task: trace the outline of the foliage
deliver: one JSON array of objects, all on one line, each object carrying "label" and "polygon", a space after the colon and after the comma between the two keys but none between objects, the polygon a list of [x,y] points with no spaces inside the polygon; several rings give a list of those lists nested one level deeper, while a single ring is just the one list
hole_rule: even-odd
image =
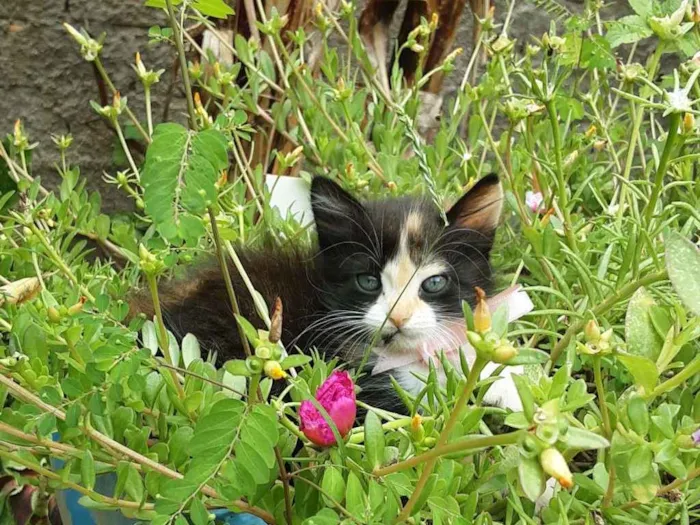
[{"label": "foliage", "polygon": [[[236,35],[230,50],[234,64],[218,63],[211,49],[187,64],[185,19],[221,36],[207,16],[227,16],[227,3],[212,0],[192,2],[147,2],[171,12],[163,26],[148,31],[157,45],[175,44],[197,96],[188,91],[189,127],[170,121],[153,128],[149,94],[161,73],[146,70],[138,57],[135,70],[147,93],[143,123],[116,92],[112,105],[94,108],[116,132],[130,169],[106,177],[134,200],[135,214],[108,216],[100,212],[101,196],[88,190],[78,167],[70,164],[70,136],[57,137],[59,186],[48,192],[31,166],[32,145],[19,122],[0,148],[2,234],[0,238],[0,394],[5,403],[0,421],[0,455],[6,472],[45,493],[68,487],[81,491],[86,506],[113,509],[153,523],[211,523],[213,508],[244,510],[276,523],[395,522],[480,523],[550,523],[687,523],[698,520],[700,451],[692,435],[700,425],[700,282],[697,100],[700,96],[699,11],[690,2],[629,1],[636,14],[602,25],[597,1],[518,51],[505,26],[484,19],[480,42],[489,54],[474,86],[468,82],[475,60],[445,110],[432,142],[421,137],[416,126],[422,115],[420,89],[431,76],[452,71],[454,54],[439,69],[420,73],[413,85],[402,84],[397,70],[390,93],[376,81],[358,33],[354,6],[344,3],[338,13],[318,9],[312,36],[301,29],[286,32],[287,20],[275,11],[257,22],[261,41]],[[254,356],[216,366],[192,335],[179,342],[163,328],[162,318],[128,320],[127,292],[147,283],[157,304],[156,278],[174,274],[205,252],[235,255],[231,242],[254,245],[267,236],[278,242],[310,242],[310,233],[270,207],[264,174],[295,169],[303,178],[325,173],[362,196],[427,192],[440,206],[489,172],[499,172],[506,187],[506,213],[493,256],[501,286],[521,282],[535,302],[536,311],[508,327],[503,312],[492,312],[494,332],[520,355],[507,363],[527,362],[526,373],[515,378],[523,412],[482,406],[483,395],[495,380],[478,377],[488,360],[499,360],[482,326],[484,312],[465,309],[466,324],[481,349],[474,363],[441,364],[447,379],[441,387],[434,367],[418,399],[400,390],[408,416],[367,407],[368,417],[332,448],[315,448],[299,429],[298,410],[339,364],[293,352],[280,363],[279,317],[253,295],[270,331],[258,332],[243,318],[237,320]],[[612,51],[645,37],[659,40],[646,64],[617,60]],[[106,76],[99,56],[106,42],[70,29],[82,52]],[[550,475],[561,485],[541,513],[534,505]],[[95,479],[106,472],[117,476],[114,494],[96,493]],[[142,164],[130,153],[135,135],[148,150]],[[673,53],[681,64],[674,72],[660,68],[662,55]],[[315,41],[320,43],[319,69],[306,66]],[[285,383],[283,395],[272,394],[268,373]],[[542,193],[544,207],[525,202],[527,191]],[[419,34],[428,39],[432,25],[423,20]]]}]

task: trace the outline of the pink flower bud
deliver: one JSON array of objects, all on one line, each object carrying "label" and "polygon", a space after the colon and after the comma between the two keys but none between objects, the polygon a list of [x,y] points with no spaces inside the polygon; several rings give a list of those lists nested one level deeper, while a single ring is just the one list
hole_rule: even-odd
[{"label": "pink flower bud", "polygon": [[[315,397],[328,414],[343,437],[349,433],[354,423],[356,415],[356,400],[353,381],[347,371],[335,371],[326,380],[317,391]],[[317,445],[325,447],[331,446],[337,442],[329,425],[320,413],[308,399],[301,403],[299,411],[300,423],[300,429],[308,439]]]},{"label": "pink flower bud", "polygon": [[693,433],[692,436],[693,443],[696,445],[700,445],[700,429],[699,429]]},{"label": "pink flower bud", "polygon": [[543,205],[544,198],[541,192],[526,191],[525,201],[526,205],[533,213],[538,213],[544,210]]}]

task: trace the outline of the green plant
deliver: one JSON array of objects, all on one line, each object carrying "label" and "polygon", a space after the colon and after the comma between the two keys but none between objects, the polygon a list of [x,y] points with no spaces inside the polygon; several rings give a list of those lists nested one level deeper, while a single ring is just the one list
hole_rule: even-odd
[{"label": "green plant", "polygon": [[[421,90],[433,75],[451,72],[454,55],[407,86],[396,68],[390,91],[377,82],[359,37],[353,4],[342,4],[337,13],[320,4],[313,23],[321,42],[318,70],[306,66],[306,30],[285,31],[286,17],[274,10],[257,21],[258,37],[228,41],[207,16],[227,16],[226,4],[217,0],[151,3],[167,12],[166,26],[148,33],[176,49],[188,97],[188,125],[154,122],[148,102],[141,120],[109,81],[113,104],[95,108],[117,134],[131,169],[108,178],[135,201],[135,215],[110,217],[100,213],[100,196],[86,190],[78,168],[70,163],[70,137],[58,137],[60,188],[49,193],[31,171],[31,143],[20,123],[0,146],[2,186],[0,392],[5,403],[0,423],[0,456],[6,471],[46,493],[66,486],[81,491],[84,505],[113,509],[155,523],[210,523],[210,508],[225,507],[254,513],[271,523],[362,522],[535,523],[535,501],[550,474],[571,490],[559,490],[540,516],[545,523],[637,522],[688,523],[698,519],[700,451],[692,435],[700,425],[700,254],[697,249],[700,200],[697,178],[699,82],[700,10],[689,2],[630,1],[636,15],[603,25],[596,1],[518,52],[508,33],[512,10],[501,27],[486,19],[477,44],[489,53],[475,86],[466,81],[480,66],[473,60],[431,143],[420,136]],[[366,407],[368,418],[333,448],[317,449],[299,431],[297,408],[339,364],[293,353],[278,361],[279,317],[250,289],[270,332],[256,332],[244,318],[237,319],[251,357],[216,368],[191,336],[178,344],[157,313],[155,320],[127,319],[126,293],[144,280],[158,305],[157,280],[214,250],[222,267],[243,273],[232,242],[254,244],[271,235],[279,242],[310,242],[310,233],[269,207],[263,175],[277,167],[297,167],[302,177],[324,172],[359,194],[409,193],[419,184],[439,205],[486,173],[497,171],[507,181],[506,214],[494,258],[502,285],[519,282],[529,291],[537,309],[524,320],[507,327],[504,312],[465,311],[465,325],[480,352],[476,361],[456,367],[442,359],[445,387],[439,387],[435,368],[418,400],[403,393],[409,417]],[[489,333],[513,346],[527,373],[515,379],[524,409],[514,414],[480,403],[494,379],[478,380],[481,367],[497,357]],[[232,65],[221,64],[188,33],[189,22],[200,24],[236,57]],[[661,39],[646,65],[616,61],[615,49],[643,38]],[[109,80],[99,58],[104,42],[70,28],[84,55]],[[148,149],[143,165],[136,164],[120,126],[129,118]],[[115,495],[94,492],[95,476],[106,471],[117,474]],[[662,56],[674,52],[681,66],[657,79]],[[135,68],[147,91],[158,86],[139,58]],[[124,268],[90,256],[92,241]],[[424,19],[414,35],[427,41],[436,25]],[[282,396],[270,396],[272,378],[287,381]],[[65,466],[54,471],[44,462],[49,457],[65,459]],[[543,195],[544,207],[526,200],[527,191]],[[201,56],[188,63],[186,43]],[[512,430],[495,433],[494,418]],[[331,36],[345,42],[346,50],[330,45]],[[229,285],[231,309],[238,300]],[[29,478],[18,466],[40,474]]]}]

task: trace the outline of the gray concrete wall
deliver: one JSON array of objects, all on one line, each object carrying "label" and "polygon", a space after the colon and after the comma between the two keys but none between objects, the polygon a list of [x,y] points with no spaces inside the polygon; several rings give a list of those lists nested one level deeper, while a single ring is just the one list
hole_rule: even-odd
[{"label": "gray concrete wall", "polygon": [[[102,181],[103,171],[114,173],[115,136],[89,106],[88,100],[100,100],[93,68],[80,57],[76,43],[67,36],[61,25],[65,21],[77,27],[83,26],[94,36],[106,31],[107,37],[102,56],[104,63],[118,89],[128,97],[129,106],[142,117],[143,101],[140,86],[131,66],[136,51],[140,51],[147,67],[167,69],[161,82],[154,87],[154,115],[157,123],[161,114],[164,97],[170,80],[173,51],[163,44],[149,46],[147,34],[149,26],[165,23],[163,13],[143,6],[143,0],[0,0],[0,137],[10,132],[15,119],[21,119],[33,141],[41,144],[35,155],[33,172],[51,184],[57,180],[53,168],[59,157],[51,141],[50,135],[71,132],[76,140],[70,152],[70,161],[80,166],[91,187],[102,191],[105,210],[111,211],[122,208],[128,201]],[[549,17],[531,1],[517,0],[512,33],[524,45],[528,35],[540,36],[549,28]],[[460,57],[457,69],[446,82],[445,91],[447,95],[458,85],[468,58],[471,39],[472,16],[466,12],[455,43],[468,51]],[[182,118],[184,107],[181,91],[178,84],[170,112],[171,118]],[[564,4],[576,12],[582,8],[583,0],[563,0]],[[504,17],[506,1],[496,1],[499,16]]]}]

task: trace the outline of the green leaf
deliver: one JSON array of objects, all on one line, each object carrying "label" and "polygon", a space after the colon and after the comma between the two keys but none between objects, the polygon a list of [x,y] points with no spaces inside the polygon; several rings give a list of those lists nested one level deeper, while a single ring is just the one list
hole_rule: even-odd
[{"label": "green leaf", "polygon": [[375,412],[371,411],[366,415],[365,426],[365,450],[370,470],[380,467],[384,459],[385,439],[384,433],[380,419]]},{"label": "green leaf", "polygon": [[527,498],[531,501],[535,502],[545,490],[545,475],[537,458],[521,458],[518,464],[518,478],[521,489]]},{"label": "green leaf", "polygon": [[81,482],[83,486],[89,490],[91,490],[94,488],[96,476],[95,469],[95,463],[92,455],[90,451],[86,450],[83,454],[81,460]]},{"label": "green leaf", "polygon": [[348,475],[346,493],[346,509],[354,516],[362,518],[365,516],[367,509],[367,498],[360,480],[354,472],[350,471]]},{"label": "green leaf", "polygon": [[653,299],[643,286],[635,292],[630,301],[627,310],[625,321],[625,333],[628,352],[631,354],[645,357],[655,362],[661,350],[663,342],[657,333],[652,322],[650,313],[655,303]]},{"label": "green leaf", "polygon": [[224,19],[228,16],[234,14],[234,10],[223,0],[195,0],[191,5],[201,13],[206,16],[210,16],[216,18]]},{"label": "green leaf", "polygon": [[283,359],[280,364],[282,369],[286,370],[290,368],[294,368],[302,366],[310,362],[312,359],[310,356],[302,354],[293,354]]},{"label": "green leaf", "polygon": [[141,476],[133,464],[128,464],[128,470],[126,478],[126,482],[124,488],[129,497],[135,501],[142,501],[144,494],[144,485]]},{"label": "green leaf", "polygon": [[302,525],[337,525],[340,521],[339,516],[332,510],[327,508],[323,509],[314,516],[305,520]]},{"label": "green leaf", "polygon": [[520,375],[512,374],[511,377],[512,377],[521,400],[525,417],[528,421],[532,421],[535,411],[535,399],[526,379]]},{"label": "green leaf", "polygon": [[549,360],[549,354],[541,350],[530,348],[520,348],[517,355],[507,362],[506,364],[510,366],[519,365],[526,365],[543,364]]},{"label": "green leaf", "polygon": [[194,360],[201,358],[201,349],[197,338],[193,334],[189,333],[184,336],[182,343],[182,360],[185,368],[187,369]]},{"label": "green leaf", "polygon": [[630,399],[627,408],[627,413],[632,430],[642,437],[646,436],[649,430],[650,425],[650,421],[647,404],[641,396],[635,396]]},{"label": "green leaf", "polygon": [[652,391],[656,385],[659,375],[659,373],[655,363],[646,357],[633,355],[622,352],[618,352],[616,356],[625,366],[633,376],[636,385],[641,386],[648,394]]},{"label": "green leaf", "polygon": [[209,512],[204,505],[200,498],[194,498],[191,505],[190,510],[190,517],[194,524],[195,525],[208,525],[211,521],[209,518]]},{"label": "green leaf", "polygon": [[251,373],[247,366],[245,360],[231,360],[224,363],[224,367],[226,371],[233,376],[242,376],[247,377],[251,376]]},{"label": "green leaf", "polygon": [[653,0],[629,0],[630,7],[633,9],[636,14],[643,18],[646,18],[653,15]]},{"label": "green leaf", "polygon": [[653,35],[653,32],[646,23],[645,19],[636,15],[631,15],[609,23],[606,37],[612,48],[618,47],[620,45],[633,43]]},{"label": "green leaf", "polygon": [[321,484],[323,499],[328,506],[332,507],[343,502],[346,490],[346,485],[339,468],[334,466],[328,466],[325,470]]},{"label": "green leaf", "polygon": [[216,200],[217,192],[215,185],[221,171],[228,166],[227,144],[224,135],[215,130],[206,130],[198,133],[190,132],[179,124],[167,123],[158,125],[154,133],[152,142],[147,151],[146,160],[141,179],[144,192],[145,211],[153,220],[160,233],[169,240],[177,238],[180,218],[183,209],[200,215],[207,206]]},{"label": "green leaf", "polygon": [[666,264],[671,282],[676,292],[685,306],[689,308],[695,315],[700,315],[700,250],[692,243],[675,231],[664,237],[666,256]]},{"label": "green leaf", "polygon": [[609,447],[610,445],[608,440],[601,436],[585,429],[575,427],[571,426],[561,440],[568,447],[586,450],[587,449],[600,449]]}]

